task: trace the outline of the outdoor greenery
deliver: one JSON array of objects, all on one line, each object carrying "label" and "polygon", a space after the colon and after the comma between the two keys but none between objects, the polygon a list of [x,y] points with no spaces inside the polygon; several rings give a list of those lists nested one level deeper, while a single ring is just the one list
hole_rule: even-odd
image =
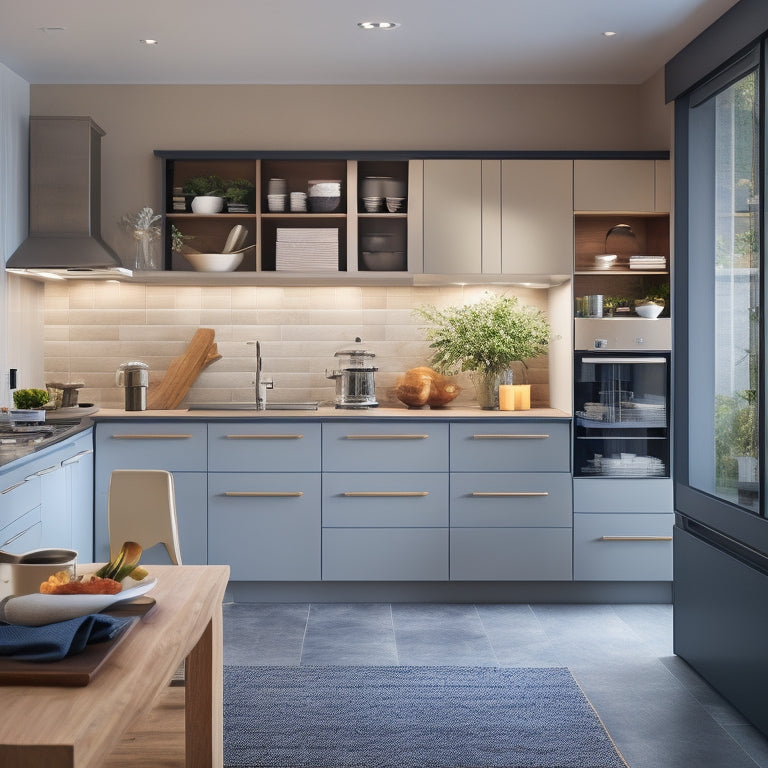
[{"label": "outdoor greenery", "polygon": [[515,296],[489,294],[478,303],[442,309],[427,305],[414,309],[415,314],[428,324],[424,331],[433,353],[430,363],[440,373],[453,374],[463,371],[477,371],[485,373],[499,373],[507,369],[511,363],[536,357],[547,352],[550,336],[550,326],[543,312],[533,307],[522,305]]}]

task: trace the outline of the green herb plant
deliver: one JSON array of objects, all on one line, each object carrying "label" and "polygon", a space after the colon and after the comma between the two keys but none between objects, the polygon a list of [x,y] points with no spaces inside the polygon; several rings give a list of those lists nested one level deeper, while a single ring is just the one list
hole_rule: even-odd
[{"label": "green herb plant", "polygon": [[539,356],[547,352],[551,330],[543,311],[521,304],[516,296],[487,294],[485,298],[474,304],[450,307],[442,309],[427,305],[414,309],[415,314],[428,324],[424,331],[430,347],[433,351],[431,365],[439,372],[450,375],[463,371],[477,371],[489,374],[497,374],[507,369],[512,362],[519,361],[525,365],[525,360]]},{"label": "green herb plant", "polygon": [[182,189],[185,194],[197,196],[214,196],[223,197],[226,184],[222,178],[216,175],[209,175],[189,178],[183,185]]},{"label": "green herb plant", "polygon": [[194,239],[194,235],[185,235],[177,228],[175,224],[171,224],[171,245],[173,253],[182,253],[186,241],[189,240]]},{"label": "green herb plant", "polygon": [[32,388],[28,389],[18,389],[13,392],[13,397],[15,408],[24,410],[40,408],[49,401],[49,396],[46,390]]},{"label": "green herb plant", "polygon": [[234,179],[226,182],[223,196],[228,200],[234,203],[246,203],[255,190],[255,185],[249,179]]}]

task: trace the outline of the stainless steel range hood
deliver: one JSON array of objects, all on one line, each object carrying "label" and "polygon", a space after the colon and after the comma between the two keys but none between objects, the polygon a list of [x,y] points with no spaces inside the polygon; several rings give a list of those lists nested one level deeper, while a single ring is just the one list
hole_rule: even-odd
[{"label": "stainless steel range hood", "polygon": [[100,195],[101,177],[100,144],[104,131],[89,117],[31,117],[29,136],[29,236],[7,261],[6,270],[35,275],[68,278],[116,277],[132,273],[124,268],[114,250],[103,241],[100,234]]}]

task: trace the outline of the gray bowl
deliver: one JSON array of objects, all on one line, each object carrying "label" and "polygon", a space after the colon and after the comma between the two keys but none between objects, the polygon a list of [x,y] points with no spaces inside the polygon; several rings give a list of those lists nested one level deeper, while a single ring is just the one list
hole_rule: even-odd
[{"label": "gray bowl", "polygon": [[377,252],[363,251],[361,255],[363,264],[368,271],[402,271],[406,269],[406,260],[404,251],[381,251]]},{"label": "gray bowl", "polygon": [[311,212],[322,213],[328,213],[333,212],[338,208],[341,198],[338,196],[333,197],[313,196],[308,196],[307,201],[308,207]]}]

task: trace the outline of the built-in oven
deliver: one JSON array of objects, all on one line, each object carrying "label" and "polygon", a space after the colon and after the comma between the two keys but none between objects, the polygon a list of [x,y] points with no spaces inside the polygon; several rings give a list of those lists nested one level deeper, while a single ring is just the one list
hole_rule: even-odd
[{"label": "built-in oven", "polygon": [[574,477],[629,478],[670,477],[670,352],[625,352],[591,350],[576,352],[574,375]]}]

